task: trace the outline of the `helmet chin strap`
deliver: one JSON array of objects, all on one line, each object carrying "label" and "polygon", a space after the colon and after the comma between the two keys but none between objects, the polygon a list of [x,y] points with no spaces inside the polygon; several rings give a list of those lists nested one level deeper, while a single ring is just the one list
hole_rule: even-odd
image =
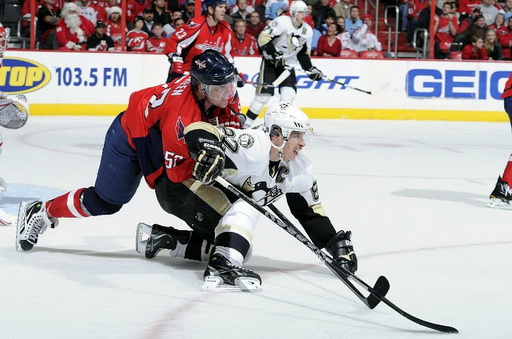
[{"label": "helmet chin strap", "polygon": [[283,161],[285,161],[284,158],[284,156],[283,149],[287,141],[283,139],[283,142],[281,146],[279,146],[275,145],[272,141],[271,146],[276,149],[277,149],[279,158]]}]

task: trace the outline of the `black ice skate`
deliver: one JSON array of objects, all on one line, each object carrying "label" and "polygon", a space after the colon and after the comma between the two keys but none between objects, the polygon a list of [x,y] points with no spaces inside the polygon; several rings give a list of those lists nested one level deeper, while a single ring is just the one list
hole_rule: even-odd
[{"label": "black ice skate", "polygon": [[169,249],[171,252],[177,248],[178,242],[183,245],[187,244],[189,240],[191,232],[174,229],[173,227],[168,227],[155,224],[156,225],[151,226],[144,223],[139,223],[137,228],[136,249],[139,254],[144,254],[146,258],[154,258],[162,249]]},{"label": "black ice skate", "polygon": [[494,207],[512,209],[512,190],[506,182],[502,180],[501,176],[499,176],[494,191],[489,195],[490,200],[486,207],[496,208]]},{"label": "black ice skate", "polygon": [[44,233],[49,226],[53,228],[57,226],[58,222],[57,218],[50,218],[47,213],[43,201],[34,201],[32,202],[21,202],[19,209],[17,222],[16,249],[19,251],[30,251],[34,246],[37,243],[39,234]]},{"label": "black ice skate", "polygon": [[242,291],[256,292],[261,290],[261,279],[259,275],[248,269],[233,265],[227,258],[220,254],[212,252],[208,264],[208,266],[204,274],[204,282],[201,288],[206,291],[221,291],[225,292]]}]

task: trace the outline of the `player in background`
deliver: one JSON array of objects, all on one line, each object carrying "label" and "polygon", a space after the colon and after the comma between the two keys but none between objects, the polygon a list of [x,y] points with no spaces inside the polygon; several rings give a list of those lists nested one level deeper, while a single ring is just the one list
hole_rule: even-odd
[{"label": "player in background", "polygon": [[[127,108],[115,118],[107,132],[95,185],[74,190],[46,202],[38,201],[20,203],[17,226],[16,246],[18,251],[29,251],[36,245],[39,236],[48,228],[57,226],[58,218],[75,218],[114,214],[133,198],[143,176],[149,188],[154,188],[164,179],[174,184],[172,191],[181,198],[198,199],[197,195],[209,188],[201,183],[209,183],[223,170],[224,160],[219,130],[210,125],[211,129],[198,130],[190,127],[191,123],[198,121],[213,121],[228,125],[238,120],[231,106],[239,108],[234,68],[221,54],[213,50],[208,50],[192,59],[191,75],[182,77],[171,83],[144,89],[131,94]],[[196,142],[187,141],[198,134],[202,138]],[[191,180],[193,174],[197,180]]]},{"label": "player in background", "polygon": [[[24,95],[19,95],[13,96],[0,92],[0,126],[11,129],[17,129],[23,127],[27,122],[29,111],[29,105]],[[7,48],[9,40],[9,33],[0,22],[0,68],[2,67],[3,63],[4,54]],[[7,225],[11,224],[9,217],[1,208],[0,210],[0,225]],[[0,177],[0,200],[1,200],[7,188],[6,182]],[[2,151],[3,143],[2,134],[0,132],[0,155]]]},{"label": "player in background", "polygon": [[230,26],[224,19],[228,9],[227,0],[204,0],[204,5],[205,9],[202,16],[198,18],[193,18],[186,24],[177,29],[169,39],[164,52],[167,56],[170,63],[169,74],[166,82],[170,82],[174,78],[181,77],[184,73],[189,71],[192,59],[197,55],[208,49],[214,49],[221,53],[232,63],[234,62],[231,51],[232,30]]},{"label": "player in background", "polygon": [[[357,269],[357,258],[354,252],[351,240],[351,232],[336,231],[322,206],[315,176],[312,169],[312,162],[300,152],[306,145],[306,139],[311,130],[309,118],[302,110],[287,103],[279,103],[270,107],[266,112],[263,125],[253,129],[240,130],[228,128],[222,128],[223,142],[225,146],[226,164],[222,176],[261,205],[269,205],[285,195],[290,211],[303,227],[312,241],[317,247],[326,249],[344,267],[354,273]],[[192,227],[192,231],[185,231],[159,225],[150,226],[143,223],[138,224],[136,251],[151,259],[162,249],[169,249],[171,257],[178,257],[196,260],[206,260],[210,251],[208,265],[204,275],[205,282],[203,288],[209,290],[246,290],[255,291],[261,289],[261,279],[259,275],[241,266],[250,256],[253,236],[260,213],[242,200],[236,200],[218,223],[211,225],[211,232],[215,234],[213,242]],[[194,214],[209,216],[208,212],[192,206]]]},{"label": "player in background", "polygon": [[[486,205],[489,207],[500,207],[512,209],[512,190],[510,185],[512,184],[512,153],[503,172],[503,176],[499,176],[494,189],[490,195],[490,202]],[[512,128],[512,72],[507,81],[501,98],[504,98],[504,109],[508,116]]]},{"label": "player in background", "polygon": [[[304,20],[309,11],[307,6],[302,0],[292,1],[290,8],[290,16],[280,16],[273,20],[263,29],[258,38],[258,45],[264,51],[260,69],[259,84],[272,83],[289,67],[291,74],[279,85],[280,101],[292,103],[296,94],[296,76],[293,67],[300,65],[301,69],[306,70],[310,79],[317,81],[322,79],[323,74],[320,70],[313,66],[310,57],[312,37],[312,28]],[[274,94],[274,88],[260,85],[256,89],[256,95],[249,107],[244,125],[245,129],[250,127],[263,108]]]}]

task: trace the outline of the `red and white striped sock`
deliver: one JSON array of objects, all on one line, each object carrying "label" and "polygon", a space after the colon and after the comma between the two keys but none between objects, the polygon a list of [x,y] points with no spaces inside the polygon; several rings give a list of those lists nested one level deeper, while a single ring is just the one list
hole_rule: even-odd
[{"label": "red and white striped sock", "polygon": [[81,196],[83,192],[86,188],[82,188],[77,190],[71,191],[65,194],[51,200],[47,202],[45,206],[47,211],[50,216],[57,218],[77,218],[86,217],[90,216],[83,207],[80,201]]}]

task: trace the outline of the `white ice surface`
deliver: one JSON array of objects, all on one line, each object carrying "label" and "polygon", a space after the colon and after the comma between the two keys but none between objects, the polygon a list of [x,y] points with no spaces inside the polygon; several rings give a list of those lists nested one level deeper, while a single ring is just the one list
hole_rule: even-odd
[{"label": "white ice surface", "polygon": [[[200,290],[205,263],[172,260],[162,252],[154,260],[146,260],[134,251],[135,231],[138,222],[169,224],[187,230],[184,223],[160,210],[153,193],[143,181],[135,198],[116,215],[84,219],[62,219],[59,226],[44,233],[33,251],[26,253],[15,252],[15,226],[0,226],[0,338],[420,338],[432,338],[442,335],[407,320],[383,304],[370,311],[303,245],[272,223],[261,217],[254,241],[254,255],[246,266],[262,275],[264,289],[258,293],[208,293]],[[370,284],[384,274],[392,284],[387,298],[404,310],[422,319],[459,328],[459,338],[510,338],[512,334],[512,317],[510,313],[512,270],[512,211],[485,208],[487,199],[512,150],[510,125],[505,123],[460,123],[450,122],[314,120],[316,138],[303,150],[314,162],[324,207],[338,229],[352,230],[355,248],[359,258],[359,276]],[[19,201],[50,198],[68,190],[93,185],[105,132],[113,117],[31,117],[28,124],[20,130],[2,130],[4,145],[0,161],[0,174],[10,186],[0,206],[14,217]],[[277,205],[290,216],[282,200]]]}]

